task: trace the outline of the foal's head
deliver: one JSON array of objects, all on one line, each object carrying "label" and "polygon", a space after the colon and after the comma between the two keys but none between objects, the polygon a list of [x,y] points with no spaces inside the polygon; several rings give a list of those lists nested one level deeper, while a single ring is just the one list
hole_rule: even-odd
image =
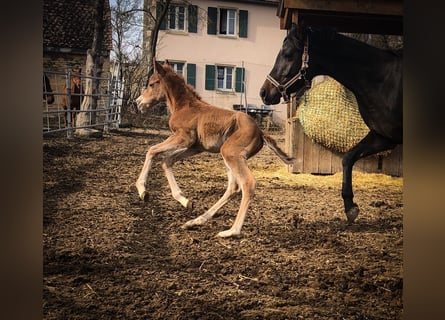
[{"label": "foal's head", "polygon": [[[282,46],[276,58],[275,64],[260,90],[260,96],[265,104],[276,104],[280,102],[280,98],[283,97],[285,101],[288,100],[288,95],[293,92],[298,92],[305,86],[305,82],[302,77],[298,78],[299,73],[305,72],[303,61],[303,54],[305,49],[306,35],[306,31],[304,27],[293,25],[287,36],[285,38]],[[293,79],[296,75],[298,79]]]},{"label": "foal's head", "polygon": [[166,100],[165,92],[164,87],[161,82],[161,78],[171,69],[168,64],[169,63],[164,63],[164,66],[160,65],[158,62],[154,61],[153,70],[152,74],[149,78],[148,83],[146,89],[142,93],[136,100],[137,105],[138,109],[143,114],[148,108]]},{"label": "foal's head", "polygon": [[166,62],[162,65],[155,61],[153,62],[153,73],[149,78],[147,87],[136,100],[139,111],[143,113],[150,107],[167,100],[170,108],[177,109],[189,104],[192,101],[201,100],[201,98],[196,92],[192,86],[187,84],[182,76],[176,73],[172,67]]}]

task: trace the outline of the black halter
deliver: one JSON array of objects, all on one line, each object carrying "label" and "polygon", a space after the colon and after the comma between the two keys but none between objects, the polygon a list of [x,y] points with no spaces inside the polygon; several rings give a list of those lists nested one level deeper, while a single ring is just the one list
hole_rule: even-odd
[{"label": "black halter", "polygon": [[298,73],[284,84],[282,85],[277,81],[269,74],[266,78],[273,85],[277,88],[283,98],[284,102],[287,103],[289,102],[289,97],[286,91],[289,87],[293,85],[298,79],[303,79],[307,82],[309,81],[305,77],[306,71],[309,66],[308,64],[309,58],[308,49],[309,43],[308,36],[306,36],[306,40],[304,46],[302,57],[302,65]]}]

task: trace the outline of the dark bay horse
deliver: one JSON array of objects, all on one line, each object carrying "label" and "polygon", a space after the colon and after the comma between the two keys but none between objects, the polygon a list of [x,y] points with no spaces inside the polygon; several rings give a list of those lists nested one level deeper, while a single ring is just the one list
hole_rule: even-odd
[{"label": "dark bay horse", "polygon": [[360,159],[379,152],[392,149],[403,142],[402,55],[386,50],[379,49],[327,29],[314,29],[293,25],[285,39],[276,59],[275,64],[260,90],[260,96],[265,104],[278,104],[282,96],[287,101],[290,93],[295,93],[299,94],[307,88],[313,78],[318,75],[328,75],[335,79],[354,93],[357,100],[360,114],[370,131],[360,142],[345,153],[342,160],[343,170],[342,195],[346,215],[349,222],[353,222],[359,213],[359,207],[353,202],[352,179],[352,169],[355,162]]},{"label": "dark bay horse", "polygon": [[54,102],[54,94],[52,93],[53,91],[50,84],[50,81],[46,74],[43,74],[43,100],[45,100],[47,104],[53,104]]},{"label": "dark bay horse", "polygon": [[177,184],[172,170],[173,164],[179,160],[202,152],[221,153],[227,170],[228,178],[228,187],[224,194],[213,206],[200,216],[185,223],[182,228],[187,228],[202,224],[211,219],[218,210],[237,192],[242,191],[241,204],[236,218],[231,228],[218,233],[218,237],[228,237],[240,234],[248,207],[253,198],[256,185],[256,180],[247,165],[247,160],[259,152],[264,143],[282,159],[287,164],[293,163],[293,159],[289,157],[280,149],[272,138],[264,135],[254,120],[245,113],[216,107],[204,102],[192,87],[186,84],[182,76],[178,75],[166,62],[162,66],[154,60],[154,68],[146,89],[136,100],[139,110],[143,113],[150,107],[162,101],[166,101],[171,113],[169,123],[172,132],[171,136],[164,141],[148,149],[143,167],[136,184],[140,199],[145,200],[147,195],[146,184],[150,168],[155,157],[162,157],[162,167],[167,178],[173,197],[186,208],[191,208],[191,202],[185,197]]},{"label": "dark bay horse", "polygon": [[65,112],[65,126],[68,126],[68,118],[69,118],[71,126],[75,127],[76,123],[77,113],[80,109],[82,101],[82,96],[84,93],[82,86],[81,77],[81,68],[72,69],[70,73],[70,86],[64,85],[64,91],[66,94],[62,96],[62,104],[64,109],[67,110],[69,105],[70,112]]}]

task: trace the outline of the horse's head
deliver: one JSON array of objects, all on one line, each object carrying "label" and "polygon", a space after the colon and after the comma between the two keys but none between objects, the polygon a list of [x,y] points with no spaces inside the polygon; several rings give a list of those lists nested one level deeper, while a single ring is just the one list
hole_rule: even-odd
[{"label": "horse's head", "polygon": [[164,77],[167,72],[169,67],[166,61],[163,66],[154,59],[153,64],[153,68],[149,72],[149,78],[148,83],[146,89],[142,93],[136,100],[137,105],[139,112],[143,113],[149,108],[154,105],[159,103],[165,101],[165,93],[161,81],[162,77]]},{"label": "horse's head", "polygon": [[305,73],[308,66],[308,46],[306,32],[305,28],[293,25],[290,31],[283,41],[283,44],[276,58],[275,64],[267,77],[260,90],[260,96],[265,104],[279,104],[281,96],[287,103],[289,100],[289,94],[293,92],[299,92],[307,86],[307,82],[305,78]]},{"label": "horse's head", "polygon": [[81,80],[81,68],[76,68],[78,69],[72,69],[71,72],[71,83],[77,86],[80,86]]},{"label": "horse's head", "polygon": [[51,104],[54,103],[54,96],[52,93],[52,89],[51,87],[49,78],[44,74],[43,77],[43,99],[46,100],[47,104]]}]

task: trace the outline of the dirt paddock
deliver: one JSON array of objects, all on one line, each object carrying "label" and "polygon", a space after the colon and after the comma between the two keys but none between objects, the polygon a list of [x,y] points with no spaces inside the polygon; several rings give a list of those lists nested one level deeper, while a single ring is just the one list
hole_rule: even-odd
[{"label": "dirt paddock", "polygon": [[[249,165],[257,179],[256,197],[250,208],[240,237],[228,239],[216,238],[217,233],[230,227],[238,209],[240,196],[235,197],[206,225],[188,231],[180,228],[183,223],[208,209],[224,193],[227,181],[223,162],[219,154],[201,154],[176,164],[174,169],[178,183],[186,195],[195,205],[191,213],[173,199],[159,163],[155,162],[149,177],[149,202],[139,200],[134,184],[142,167],[147,147],[166,139],[166,132],[121,129],[99,139],[73,138],[45,138],[43,142],[44,244],[43,319],[325,319],[401,319],[403,280],[402,256],[403,238],[403,179],[379,174],[354,173],[355,200],[362,210],[354,225],[347,225],[340,194],[341,174],[329,176],[296,175],[287,173],[285,165],[265,147],[258,155],[249,160]],[[282,145],[284,137],[275,135]]]}]

